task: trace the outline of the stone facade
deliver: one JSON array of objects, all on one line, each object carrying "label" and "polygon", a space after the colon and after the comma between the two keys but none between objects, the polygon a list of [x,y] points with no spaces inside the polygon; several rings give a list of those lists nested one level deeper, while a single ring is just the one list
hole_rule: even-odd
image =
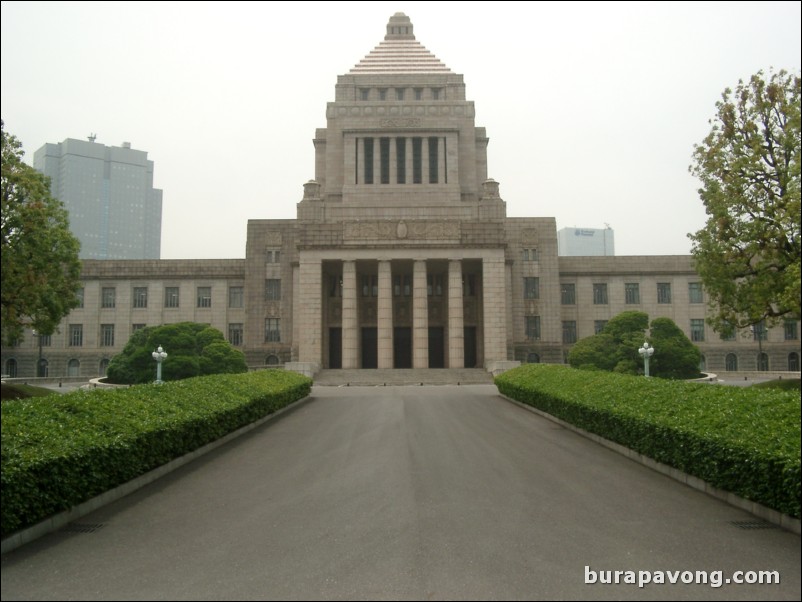
[{"label": "stone facade", "polygon": [[[487,134],[474,122],[474,105],[467,100],[462,76],[453,73],[415,39],[409,18],[399,13],[391,18],[384,41],[336,83],[335,100],[326,108],[326,127],[315,131],[315,177],[305,185],[295,220],[251,220],[248,224],[245,260],[207,261],[113,261],[84,263],[84,306],[71,313],[41,351],[50,375],[100,375],[111,356],[122,349],[133,328],[187,320],[212,324],[243,350],[250,367],[279,364],[311,374],[322,368],[415,368],[482,367],[494,372],[517,361],[562,363],[574,341],[590,335],[619,312],[633,309],[673,319],[703,350],[708,370],[757,370],[760,353],[765,370],[799,370],[799,321],[768,330],[767,340],[739,339],[723,341],[704,324],[707,303],[689,257],[559,257],[554,218],[508,218],[498,183],[487,177]],[[18,347],[2,349],[4,372],[33,376],[38,355],[38,337],[31,336]]]}]

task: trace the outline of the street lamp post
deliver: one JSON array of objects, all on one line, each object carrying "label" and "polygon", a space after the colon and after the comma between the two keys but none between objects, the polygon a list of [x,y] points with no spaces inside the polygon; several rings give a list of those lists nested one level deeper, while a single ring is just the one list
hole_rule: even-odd
[{"label": "street lamp post", "polygon": [[649,378],[649,360],[654,353],[654,348],[650,346],[647,342],[644,342],[643,346],[638,349],[638,353],[640,354],[644,361],[644,366],[645,376]]},{"label": "street lamp post", "polygon": [[156,384],[160,384],[164,381],[161,380],[162,368],[162,363],[168,354],[167,354],[160,345],[152,354],[152,356],[157,363]]}]

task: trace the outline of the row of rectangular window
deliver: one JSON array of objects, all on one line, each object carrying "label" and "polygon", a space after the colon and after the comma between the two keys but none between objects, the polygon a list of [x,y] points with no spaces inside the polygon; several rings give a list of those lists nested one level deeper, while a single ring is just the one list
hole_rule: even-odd
[{"label": "row of rectangular window", "polygon": [[[361,101],[367,101],[377,99],[381,101],[389,100],[390,92],[390,88],[359,88],[359,97]],[[407,93],[407,88],[393,88],[393,95],[396,101],[404,101]],[[429,88],[430,96],[427,100],[441,100],[441,97],[444,97],[442,88]],[[417,88],[412,88],[414,100],[419,101],[424,100],[424,88]],[[375,96],[371,93],[374,89],[376,92]]]},{"label": "row of rectangular window", "polygon": [[[133,287],[132,304],[134,309],[144,309],[148,307],[148,287]],[[270,300],[281,300],[281,279],[266,279],[265,284],[265,299]],[[244,308],[244,286],[231,286],[229,290],[229,308]],[[196,307],[201,308],[212,308],[212,287],[197,287]],[[179,287],[166,287],[164,297],[164,308],[180,308],[180,294]],[[104,287],[101,292],[101,308],[106,309],[114,309],[116,305],[116,287]]]},{"label": "row of rectangular window", "polygon": [[[690,340],[693,342],[705,342],[705,319],[690,319]],[[570,344],[576,342],[576,321],[563,321],[563,343]],[[798,335],[797,321],[789,320],[784,323],[784,340],[798,340]],[[754,340],[767,340],[768,332],[764,322],[760,322],[752,328],[752,333]],[[539,338],[539,316],[526,316],[526,332],[527,339],[532,339],[529,334],[530,332],[530,320],[537,318],[538,330],[538,340]],[[604,328],[608,320],[596,320],[594,323],[594,334],[599,334]],[[722,340],[735,340],[735,335],[721,336]]]},{"label": "row of rectangular window", "polygon": [[[725,358],[725,368],[726,372],[739,371],[739,359],[736,353],[728,353]],[[792,352],[787,355],[787,371],[798,372],[800,368],[799,353]],[[762,352],[755,357],[758,371],[769,371],[769,354]],[[67,362],[68,376],[80,376],[80,360],[72,358]],[[12,377],[17,377],[17,360],[9,357],[4,366],[4,371]],[[530,351],[527,355],[526,363],[540,363],[540,355]],[[269,355],[266,360],[266,365],[279,365],[280,359],[275,355]],[[45,358],[40,368],[41,372],[39,376],[48,376],[48,363]],[[99,365],[101,374],[105,374],[110,360],[104,358]],[[699,369],[704,370],[705,359],[702,355],[702,365]]]},{"label": "row of rectangular window", "polygon": [[[605,305],[609,304],[607,283],[593,283],[593,305]],[[624,283],[624,296],[625,304],[640,304],[640,292],[639,283]],[[561,283],[561,304],[566,305],[576,305],[576,285],[572,283]],[[672,304],[672,294],[671,283],[657,283],[657,304]],[[698,282],[691,282],[689,286],[689,303],[704,303],[702,284]]]},{"label": "row of rectangular window", "polygon": [[[280,319],[274,318],[265,319],[265,342],[281,342]],[[244,325],[240,323],[230,323],[228,327],[228,341],[235,346],[241,346],[244,342]],[[100,347],[113,347],[115,343],[115,324],[101,324],[100,337]],[[68,346],[77,347],[83,346],[83,324],[69,324]],[[132,324],[132,333],[145,327],[145,324]],[[51,342],[48,334],[47,344],[42,346],[50,346]]]},{"label": "row of rectangular window", "polygon": [[[541,339],[541,327],[540,316],[525,316],[525,335],[527,340],[537,341]],[[280,318],[267,318],[265,322],[265,342],[281,342],[280,325]],[[101,324],[100,347],[113,347],[115,343],[115,324]],[[703,319],[690,319],[691,342],[703,342],[705,338],[705,328]],[[228,341],[233,345],[238,346],[243,344],[244,332],[243,323],[230,323]],[[83,346],[83,324],[69,324],[69,346]],[[563,343],[570,344],[575,343],[577,339],[576,321],[563,321]],[[798,335],[797,321],[786,321],[784,330],[785,340],[797,340]],[[767,330],[764,323],[760,323],[753,330],[754,340],[767,340]],[[607,324],[607,320],[595,320],[594,325],[594,334],[599,334]],[[39,342],[44,348],[52,345],[51,335],[40,335]],[[131,327],[133,332],[145,327],[145,324],[135,324]]]}]

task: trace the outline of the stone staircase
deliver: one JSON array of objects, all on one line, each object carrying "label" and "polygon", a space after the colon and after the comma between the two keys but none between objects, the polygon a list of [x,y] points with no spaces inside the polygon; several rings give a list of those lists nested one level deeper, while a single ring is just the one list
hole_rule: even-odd
[{"label": "stone staircase", "polygon": [[433,385],[460,385],[493,384],[493,378],[492,374],[483,369],[466,369],[329,369],[319,371],[314,378],[314,385],[321,386],[410,386]]}]

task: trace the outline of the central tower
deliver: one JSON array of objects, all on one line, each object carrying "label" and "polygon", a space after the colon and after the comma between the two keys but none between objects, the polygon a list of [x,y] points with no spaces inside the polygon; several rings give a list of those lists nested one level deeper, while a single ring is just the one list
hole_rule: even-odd
[{"label": "central tower", "polygon": [[[319,196],[331,210],[326,217],[363,217],[381,207],[385,217],[419,217],[422,209],[454,207],[461,214],[462,203],[475,204],[482,195],[482,185],[487,178],[487,139],[484,129],[475,127],[474,103],[466,100],[464,77],[454,73],[416,39],[410,19],[401,12],[390,18],[384,40],[347,73],[337,78],[335,101],[327,104],[327,127],[316,130],[315,141],[315,180],[320,186]],[[335,206],[349,209],[344,213],[337,211]]]},{"label": "central tower", "polygon": [[[315,130],[315,177],[304,186],[304,198],[298,205],[298,219],[291,223],[269,220],[250,223],[248,257],[256,266],[263,251],[267,259],[263,270],[252,272],[272,280],[271,289],[286,292],[288,269],[292,265],[292,359],[307,373],[323,368],[440,368],[487,367],[507,359],[505,240],[505,205],[499,196],[497,183],[487,179],[487,139],[484,129],[474,126],[474,104],[466,100],[464,81],[416,40],[410,18],[399,12],[390,18],[384,40],[346,74],[338,77],[334,101],[326,105],[326,127]],[[283,316],[287,305],[263,303],[266,330],[285,343]],[[283,267],[269,264],[278,256],[291,259]]]}]

